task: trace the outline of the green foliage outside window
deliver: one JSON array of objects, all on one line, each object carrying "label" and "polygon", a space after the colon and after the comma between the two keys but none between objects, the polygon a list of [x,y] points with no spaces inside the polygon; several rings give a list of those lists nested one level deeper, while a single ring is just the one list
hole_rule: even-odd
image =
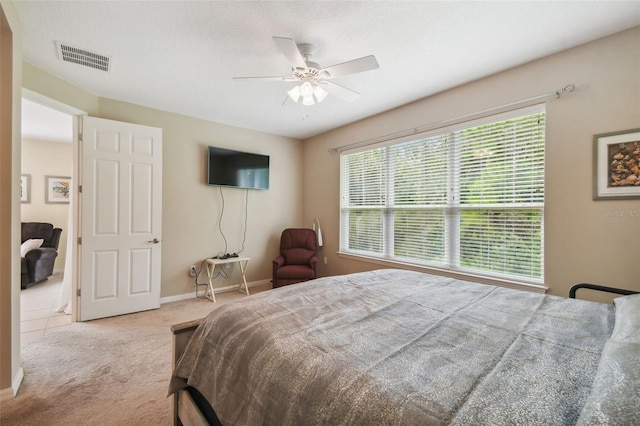
[{"label": "green foliage outside window", "polygon": [[446,268],[538,280],[543,277],[544,139],[544,112],[538,112],[417,139],[411,141],[343,155],[342,162],[343,183],[342,218],[347,251],[365,253],[372,256]]}]

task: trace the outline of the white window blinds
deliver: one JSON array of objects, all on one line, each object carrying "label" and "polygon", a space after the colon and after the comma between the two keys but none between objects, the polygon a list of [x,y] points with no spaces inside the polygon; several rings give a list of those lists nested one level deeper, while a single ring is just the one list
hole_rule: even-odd
[{"label": "white window blinds", "polygon": [[358,151],[344,152],[341,157],[341,251],[353,254],[502,277],[537,283],[542,283],[543,265],[544,152],[544,110],[542,105],[445,129],[414,139]]}]

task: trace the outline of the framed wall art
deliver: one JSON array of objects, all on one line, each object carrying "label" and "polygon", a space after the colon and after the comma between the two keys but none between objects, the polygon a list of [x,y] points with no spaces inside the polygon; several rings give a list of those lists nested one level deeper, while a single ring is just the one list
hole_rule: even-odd
[{"label": "framed wall art", "polygon": [[45,176],[45,203],[69,203],[69,198],[71,187],[71,177]]},{"label": "framed wall art", "polygon": [[31,175],[29,174],[22,174],[21,177],[21,203],[30,203],[31,201]]},{"label": "framed wall art", "polygon": [[599,134],[594,135],[594,175],[593,200],[622,199],[640,199],[640,129],[632,129],[623,131]]}]

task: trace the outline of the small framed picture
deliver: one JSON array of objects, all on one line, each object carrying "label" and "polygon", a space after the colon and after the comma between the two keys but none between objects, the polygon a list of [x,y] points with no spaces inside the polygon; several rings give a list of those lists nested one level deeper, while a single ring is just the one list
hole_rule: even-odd
[{"label": "small framed picture", "polygon": [[71,188],[71,177],[45,176],[45,203],[69,203],[69,199]]},{"label": "small framed picture", "polygon": [[27,203],[27,204],[31,202],[31,175],[29,174],[22,174],[21,177],[21,203]]},{"label": "small framed picture", "polygon": [[593,200],[622,199],[640,199],[640,129],[628,130],[594,135],[594,175]]}]

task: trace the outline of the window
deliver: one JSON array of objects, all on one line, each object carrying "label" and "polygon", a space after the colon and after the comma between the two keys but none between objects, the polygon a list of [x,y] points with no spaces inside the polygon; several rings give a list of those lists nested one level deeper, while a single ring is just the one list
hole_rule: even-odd
[{"label": "window", "polygon": [[341,158],[341,252],[356,255],[535,283],[542,283],[543,273],[544,150],[545,119],[544,106],[540,105],[451,127],[400,141],[343,152]]}]

